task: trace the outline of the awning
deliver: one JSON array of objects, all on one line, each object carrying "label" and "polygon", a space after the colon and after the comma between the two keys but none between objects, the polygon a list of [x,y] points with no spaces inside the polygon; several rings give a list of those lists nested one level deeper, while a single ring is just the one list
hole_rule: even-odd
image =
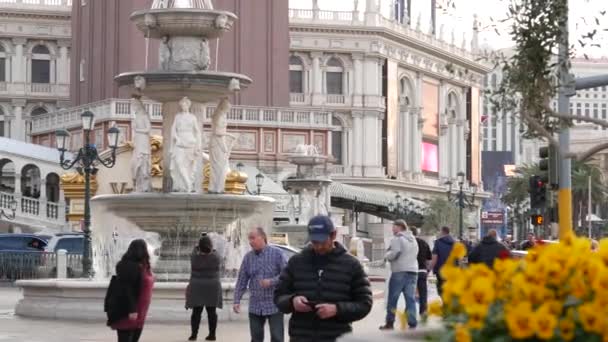
[{"label": "awning", "polygon": [[[361,187],[337,182],[333,182],[329,187],[331,198],[331,205],[334,207],[368,213],[386,219],[393,220],[397,218],[396,214],[389,211],[388,204],[395,201],[395,193],[391,191],[385,191]],[[412,198],[407,198],[408,202],[412,203],[412,211],[409,215],[412,222],[421,219],[423,212],[428,205],[423,201]]]}]

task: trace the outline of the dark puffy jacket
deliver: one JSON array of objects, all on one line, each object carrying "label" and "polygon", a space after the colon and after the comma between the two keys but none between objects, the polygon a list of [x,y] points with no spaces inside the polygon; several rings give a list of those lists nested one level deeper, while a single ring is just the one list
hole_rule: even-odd
[{"label": "dark puffy jacket", "polygon": [[495,237],[485,236],[482,240],[473,250],[470,254],[468,258],[469,263],[485,263],[488,267],[492,267],[495,259],[499,258],[501,255],[501,253],[509,253],[508,249],[504,245],[497,241]]},{"label": "dark puffy jacket", "polygon": [[450,254],[455,243],[455,240],[449,234],[440,238],[435,241],[433,249],[432,254],[437,255],[437,262],[434,267],[433,272],[438,276],[440,270],[446,262]]},{"label": "dark puffy jacket", "polygon": [[[286,314],[292,314],[289,324],[289,333],[291,342],[325,342],[334,341],[342,335],[352,330],[350,323],[364,318],[371,310],[373,300],[369,281],[359,261],[353,256],[348,254],[343,246],[336,242],[336,246],[327,257],[323,266],[319,267],[313,250],[309,247],[290,259],[287,266],[282,273],[274,297],[274,301],[280,311]],[[306,313],[294,312],[292,300],[296,296],[303,296],[313,303],[326,303],[337,304],[337,316],[322,321],[314,312]]]}]

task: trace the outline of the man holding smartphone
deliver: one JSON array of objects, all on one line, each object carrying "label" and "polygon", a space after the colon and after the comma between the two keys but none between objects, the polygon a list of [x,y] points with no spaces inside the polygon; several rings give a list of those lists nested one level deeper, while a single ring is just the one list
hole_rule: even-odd
[{"label": "man holding smartphone", "polygon": [[332,342],[342,335],[352,330],[351,323],[362,319],[370,313],[372,305],[372,295],[370,284],[362,266],[356,258],[348,253],[342,245],[336,242],[336,230],[329,216],[316,216],[311,219],[308,225],[310,245],[299,254],[292,257],[280,277],[278,286],[275,291],[274,300],[280,311],[286,314],[292,314],[289,327],[289,336],[293,342]]}]

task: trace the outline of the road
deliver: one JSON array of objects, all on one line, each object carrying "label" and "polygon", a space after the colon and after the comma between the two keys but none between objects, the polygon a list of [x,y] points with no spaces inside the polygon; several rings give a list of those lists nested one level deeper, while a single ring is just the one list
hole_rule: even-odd
[{"label": "road", "polygon": [[[14,307],[20,296],[19,290],[11,287],[0,287],[0,342],[10,341],[19,342],[92,342],[111,341],[115,340],[115,334],[103,324],[27,319],[15,316],[13,312]],[[182,324],[148,324],[145,328],[141,340],[143,342],[169,342],[186,341],[190,332],[189,321]],[[385,312],[383,295],[384,283],[373,283],[373,288],[375,295],[374,305],[371,313],[363,321],[354,323],[355,334],[381,336],[378,327],[382,324]],[[249,340],[249,331],[247,322],[220,322],[217,333],[219,341],[241,342]],[[201,328],[201,335],[206,332],[206,326],[204,322]],[[399,307],[403,308],[404,304],[400,303]]]}]

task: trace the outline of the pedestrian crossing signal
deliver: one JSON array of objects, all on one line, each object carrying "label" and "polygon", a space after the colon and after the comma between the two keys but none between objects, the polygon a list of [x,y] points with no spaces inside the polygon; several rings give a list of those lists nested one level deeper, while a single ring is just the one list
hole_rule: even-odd
[{"label": "pedestrian crossing signal", "polygon": [[544,223],[544,216],[542,215],[532,215],[531,217],[532,225],[537,226],[542,226]]}]

